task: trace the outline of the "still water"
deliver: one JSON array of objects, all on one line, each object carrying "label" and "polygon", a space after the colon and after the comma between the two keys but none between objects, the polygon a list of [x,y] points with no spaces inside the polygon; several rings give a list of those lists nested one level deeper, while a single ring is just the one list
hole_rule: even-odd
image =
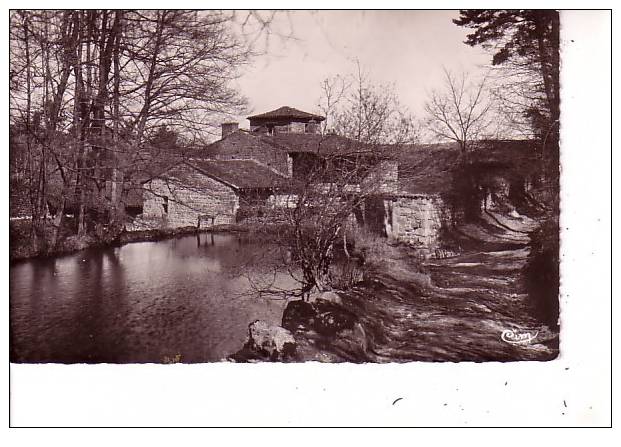
[{"label": "still water", "polygon": [[248,324],[259,318],[278,325],[286,302],[281,299],[259,296],[255,289],[272,283],[281,288],[295,287],[295,281],[281,269],[278,250],[271,244],[242,237],[227,235],[203,234],[164,241],[135,243],[113,248],[87,250],[69,256],[20,262],[10,266],[11,362],[99,363],[163,363],[179,361],[184,363],[218,361],[239,349],[246,339]]}]

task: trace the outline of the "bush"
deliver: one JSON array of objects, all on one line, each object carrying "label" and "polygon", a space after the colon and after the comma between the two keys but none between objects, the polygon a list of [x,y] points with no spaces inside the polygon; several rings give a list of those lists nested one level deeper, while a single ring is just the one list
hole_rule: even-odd
[{"label": "bush", "polygon": [[540,228],[531,234],[531,250],[524,273],[530,301],[535,317],[552,328],[558,330],[559,306],[559,287],[560,283],[559,272],[559,228],[557,219],[550,218]]},{"label": "bush", "polygon": [[388,258],[395,257],[397,249],[394,245],[390,245],[387,238],[377,234],[365,228],[361,228],[352,236],[348,236],[348,241],[354,244],[355,255],[361,258],[366,266],[376,265],[383,262]]},{"label": "bush", "polygon": [[346,290],[354,286],[364,280],[364,267],[359,259],[349,258],[342,261],[336,261],[331,264],[329,275],[329,282],[331,287],[340,290]]}]

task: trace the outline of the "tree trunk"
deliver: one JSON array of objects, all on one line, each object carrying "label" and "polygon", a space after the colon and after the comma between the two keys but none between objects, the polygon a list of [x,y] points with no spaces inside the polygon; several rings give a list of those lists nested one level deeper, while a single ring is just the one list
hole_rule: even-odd
[{"label": "tree trunk", "polygon": [[347,247],[347,243],[346,228],[344,228],[343,231],[343,249],[345,254],[348,259],[351,258],[350,254]]},{"label": "tree trunk", "polygon": [[116,27],[115,38],[113,50],[113,76],[114,82],[112,103],[113,101],[113,149],[111,162],[112,166],[111,185],[111,198],[109,218],[110,223],[115,225],[119,217],[120,197],[118,190],[118,184],[123,184],[122,179],[119,183],[118,157],[120,152],[119,125],[120,116],[119,113],[120,67],[119,55],[120,49],[120,29],[122,17],[122,11],[117,11],[115,19]]},{"label": "tree trunk", "polygon": [[64,220],[65,208],[66,202],[64,188],[63,193],[56,215],[53,220],[53,232],[49,247],[51,251],[57,250],[58,246],[62,232],[62,227]]}]

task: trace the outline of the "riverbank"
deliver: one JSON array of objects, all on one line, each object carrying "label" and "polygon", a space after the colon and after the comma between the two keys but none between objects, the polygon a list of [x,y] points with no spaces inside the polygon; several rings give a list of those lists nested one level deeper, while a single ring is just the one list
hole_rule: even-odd
[{"label": "riverbank", "polygon": [[[211,233],[235,234],[240,233],[259,233],[251,224],[233,224],[219,225],[208,228],[185,227],[181,228],[155,228],[130,231],[122,231],[118,236],[111,240],[102,240],[93,235],[88,235],[80,237],[71,233],[68,229],[64,229],[64,233],[56,248],[43,253],[33,250],[30,241],[30,222],[26,220],[10,221],[10,263],[35,258],[45,258],[69,254],[91,248],[113,247],[138,242],[152,242],[182,237],[194,234]],[[280,231],[281,227],[277,226],[261,225],[260,232],[262,236],[275,235]]]},{"label": "riverbank", "polygon": [[[348,290],[334,291],[326,304],[320,295],[312,298],[312,303],[290,301],[283,315],[282,328],[290,331],[297,347],[292,355],[290,347],[286,357],[275,356],[278,361],[356,362],[463,361],[488,361],[553,360],[559,354],[559,331],[538,309],[529,293],[528,263],[531,252],[529,236],[539,223],[528,219],[509,219],[493,222],[499,216],[492,216],[489,221],[462,227],[454,237],[469,247],[458,254],[444,258],[421,259],[412,248],[401,245],[389,245],[382,251],[383,261],[375,263],[366,270],[364,280]],[[235,362],[273,360],[273,349],[266,358],[265,353],[250,338],[243,349],[230,357]]]}]

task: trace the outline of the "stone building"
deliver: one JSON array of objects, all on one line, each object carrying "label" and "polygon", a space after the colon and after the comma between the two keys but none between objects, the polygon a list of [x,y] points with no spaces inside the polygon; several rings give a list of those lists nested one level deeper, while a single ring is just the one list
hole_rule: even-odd
[{"label": "stone building", "polygon": [[447,220],[443,202],[438,195],[416,194],[410,194],[402,191],[384,199],[385,220],[384,225],[386,235],[390,238],[401,240],[410,244],[430,249],[438,248],[440,242],[439,238],[441,229]]},{"label": "stone building", "polygon": [[[237,123],[223,123],[221,139],[211,144],[192,159],[177,166],[147,183],[143,216],[161,219],[164,226],[173,227],[196,226],[200,227],[234,223],[245,216],[244,209],[252,206],[289,207],[296,202],[286,187],[288,182],[306,178],[318,164],[325,163],[328,158],[333,163],[345,162],[363,151],[373,155],[375,149],[338,135],[321,135],[319,126],[324,117],[284,106],[272,111],[248,117],[251,131],[240,129]],[[387,237],[402,240],[415,245],[433,247],[438,244],[438,232],[442,224],[442,204],[439,196],[431,191],[412,190],[411,185],[401,171],[398,160],[385,159],[378,164],[352,187],[352,191],[372,185],[373,194],[363,208],[368,216],[365,223]]]},{"label": "stone building", "polygon": [[257,202],[264,202],[276,193],[285,179],[282,175],[252,160],[219,160],[191,159],[175,166],[156,178],[145,184],[143,211],[143,218],[160,219],[160,227],[178,228],[187,226],[202,228],[235,223],[240,206],[250,206]]}]

